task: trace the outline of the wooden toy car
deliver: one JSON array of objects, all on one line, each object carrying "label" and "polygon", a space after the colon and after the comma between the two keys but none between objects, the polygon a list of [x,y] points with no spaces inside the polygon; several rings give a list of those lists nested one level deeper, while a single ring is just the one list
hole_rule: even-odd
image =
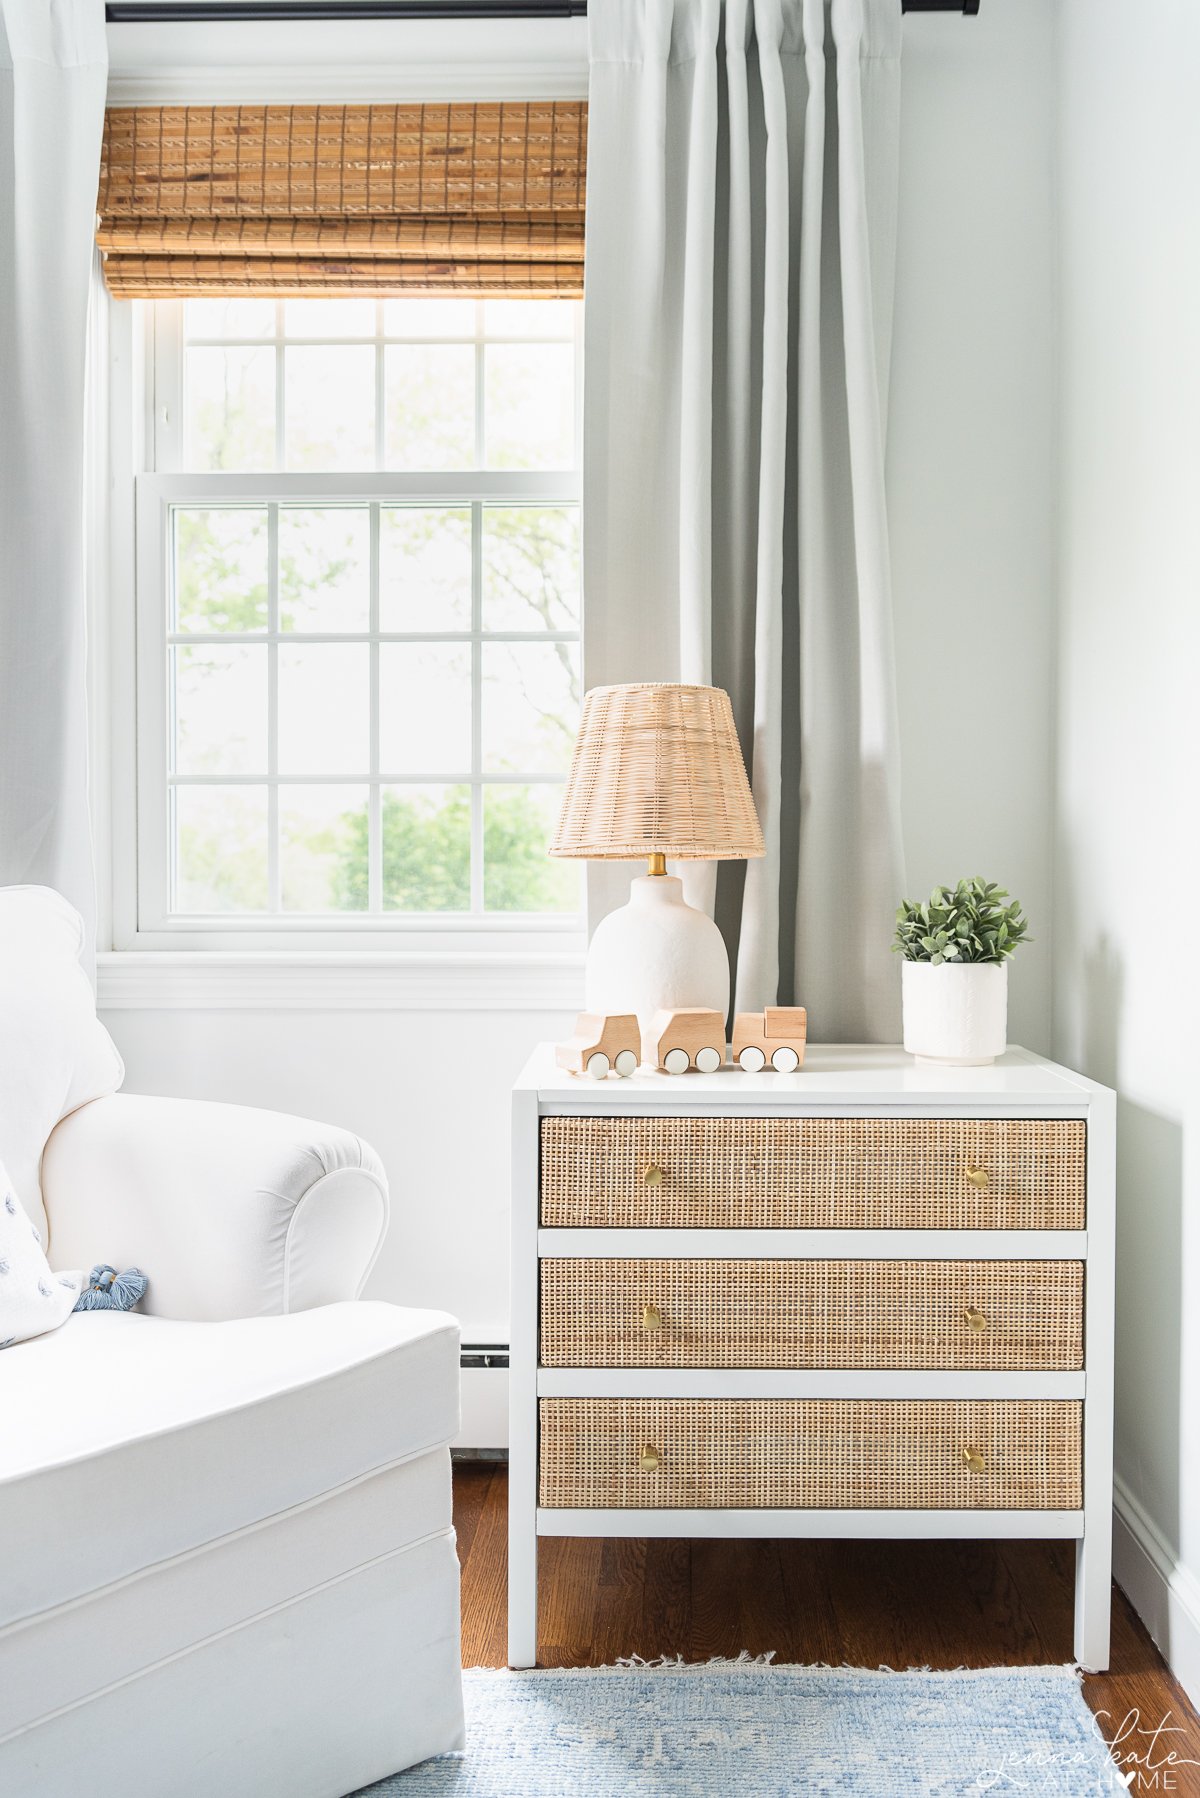
[{"label": "wooden toy car", "polygon": [[756,1072],[769,1065],[777,1072],[793,1072],[802,1065],[806,1048],[807,1020],[805,1007],[769,1007],[760,1013],[743,1013],[735,1016],[732,1040],[732,1057],[744,1070]]},{"label": "wooden toy car", "polygon": [[582,1013],[577,1016],[574,1035],[569,1041],[556,1045],[555,1056],[559,1067],[576,1074],[584,1074],[595,1079],[603,1079],[611,1070],[621,1077],[631,1075],[638,1067],[640,1036],[637,1017],[632,1014],[600,1014]]},{"label": "wooden toy car", "polygon": [[661,1009],[655,1013],[648,1028],[642,1032],[642,1060],[648,1066],[662,1069],[671,1074],[682,1073],[693,1067],[699,1072],[713,1072],[725,1062],[725,1018],[720,1012],[702,1008]]}]

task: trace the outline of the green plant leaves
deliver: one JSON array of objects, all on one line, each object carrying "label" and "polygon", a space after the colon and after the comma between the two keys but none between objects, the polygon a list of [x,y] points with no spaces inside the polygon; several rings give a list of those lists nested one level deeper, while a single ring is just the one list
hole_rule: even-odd
[{"label": "green plant leaves", "polygon": [[940,965],[948,961],[970,964],[999,964],[1006,960],[1027,937],[1028,924],[1019,901],[1011,900],[1009,893],[998,884],[977,878],[959,880],[952,886],[935,886],[928,901],[903,901],[897,910],[894,949],[906,959]]}]

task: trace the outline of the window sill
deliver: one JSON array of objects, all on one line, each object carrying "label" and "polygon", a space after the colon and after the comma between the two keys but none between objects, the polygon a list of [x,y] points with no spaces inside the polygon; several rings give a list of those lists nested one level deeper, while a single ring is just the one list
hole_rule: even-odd
[{"label": "window sill", "polygon": [[574,1011],[583,1004],[583,952],[359,951],[127,951],[102,952],[97,958],[97,1002],[99,1010],[227,1010]]}]

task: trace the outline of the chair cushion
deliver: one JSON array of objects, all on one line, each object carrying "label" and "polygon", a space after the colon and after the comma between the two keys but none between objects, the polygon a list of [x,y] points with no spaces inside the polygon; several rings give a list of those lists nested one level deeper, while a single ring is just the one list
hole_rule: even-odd
[{"label": "chair cushion", "polygon": [[458,1427],[458,1330],[448,1315],[357,1300],[283,1316],[198,1324],[110,1311],[74,1314],[59,1331],[17,1345],[0,1355],[0,1507],[6,1539],[23,1544],[20,1556],[0,1556],[0,1626],[72,1599],[450,1441]]},{"label": "chair cushion", "polygon": [[92,988],[78,961],[85,938],[81,917],[57,892],[39,886],[0,887],[0,1147],[0,1151],[23,1206],[47,1243],[47,1224],[39,1187],[39,1163],[49,1134],[64,1116],[90,1100],[117,1091],[124,1076],[123,1063],[109,1035],[96,1017]]}]

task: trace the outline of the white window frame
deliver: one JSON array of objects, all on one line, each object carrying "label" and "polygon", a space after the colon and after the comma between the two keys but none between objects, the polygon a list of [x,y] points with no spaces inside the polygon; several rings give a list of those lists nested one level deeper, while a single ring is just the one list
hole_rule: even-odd
[{"label": "white window frame", "polygon": [[[182,427],[183,307],[141,307],[129,336],[144,340],[144,455],[131,454],[135,512],[132,639],[135,716],[124,740],[114,705],[113,947],[190,951],[339,953],[418,951],[424,955],[577,958],[585,942],[583,914],[483,914],[481,908],[482,818],[479,758],[480,653],[473,651],[473,767],[422,778],[421,785],[470,782],[472,793],[472,913],[464,914],[347,913],[318,919],[276,912],[252,918],[243,915],[187,917],[169,910],[168,701],[170,510],[173,505],[251,502],[271,508],[283,503],[443,503],[473,509],[472,630],[443,634],[442,639],[479,644],[481,623],[480,511],[488,504],[579,504],[581,495],[581,319],[576,315],[576,458],[571,471],[531,473],[476,469],[448,474],[386,472],[331,475],[278,472],[194,474],[180,472]],[[372,743],[370,775],[373,897],[378,899],[381,771],[376,740]],[[487,633],[487,641],[575,641],[578,632]],[[272,675],[279,642],[273,563],[267,642]],[[371,626],[377,626],[377,558],[373,553]],[[122,789],[122,770],[133,772],[136,796],[132,806]],[[377,680],[379,632],[371,628],[372,682]],[[483,380],[477,328],[476,379]],[[275,770],[264,784],[275,790]]]}]

